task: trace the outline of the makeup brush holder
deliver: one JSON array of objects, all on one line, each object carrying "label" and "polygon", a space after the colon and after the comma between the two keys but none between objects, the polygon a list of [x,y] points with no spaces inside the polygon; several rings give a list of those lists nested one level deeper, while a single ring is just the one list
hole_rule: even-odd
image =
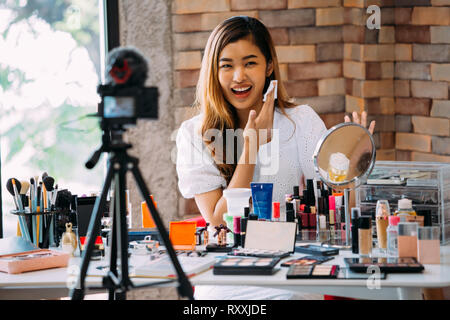
[{"label": "makeup brush holder", "polygon": [[[27,228],[30,239],[28,239],[40,248],[48,248],[51,246],[58,246],[60,241],[61,235],[58,236],[57,227],[57,221],[59,216],[62,212],[59,210],[46,210],[39,212],[31,212],[27,210],[23,211],[17,210],[11,210],[10,213],[19,217],[23,222]],[[21,229],[22,237],[27,238],[24,234]]]}]

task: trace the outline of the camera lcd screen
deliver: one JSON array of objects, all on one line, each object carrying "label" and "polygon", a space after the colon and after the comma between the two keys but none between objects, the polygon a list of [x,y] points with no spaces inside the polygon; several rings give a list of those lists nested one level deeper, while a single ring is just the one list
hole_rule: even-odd
[{"label": "camera lcd screen", "polygon": [[104,109],[103,113],[104,118],[131,118],[135,117],[135,97],[129,97],[123,96],[119,97],[105,96],[104,99]]}]

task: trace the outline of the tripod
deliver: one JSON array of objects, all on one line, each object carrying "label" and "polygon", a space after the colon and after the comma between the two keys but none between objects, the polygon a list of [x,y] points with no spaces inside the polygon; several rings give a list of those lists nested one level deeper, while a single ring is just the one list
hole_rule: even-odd
[{"label": "tripod", "polygon": [[[106,205],[107,195],[112,183],[114,184],[113,221],[111,232],[111,244],[110,267],[109,272],[103,278],[103,287],[108,289],[109,295],[109,300],[119,300],[126,299],[126,292],[132,288],[141,288],[155,285],[154,283],[134,285],[129,278],[128,249],[128,233],[125,214],[126,210],[125,204],[126,194],[126,171],[131,171],[137,184],[138,188],[148,207],[178,276],[178,292],[181,297],[193,298],[193,292],[192,287],[181,267],[162,221],[150,197],[150,192],[145,183],[138,167],[138,159],[128,155],[127,149],[131,148],[131,144],[123,143],[123,129],[111,131],[112,141],[110,141],[108,129],[103,131],[103,144],[93,155],[90,160],[86,163],[86,167],[91,168],[95,166],[102,152],[109,152],[108,168],[101,194],[96,200],[88,228],[85,250],[83,254],[79,277],[76,288],[71,290],[71,300],[80,300],[84,299],[85,279],[94,247],[96,235],[99,234],[102,214]],[[167,282],[158,282],[157,286]],[[118,268],[118,258],[120,262],[120,268]]]}]

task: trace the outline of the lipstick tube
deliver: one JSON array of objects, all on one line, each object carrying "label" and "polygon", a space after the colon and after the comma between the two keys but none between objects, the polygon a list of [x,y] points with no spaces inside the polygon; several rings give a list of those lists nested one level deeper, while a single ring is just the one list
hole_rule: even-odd
[{"label": "lipstick tube", "polygon": [[233,219],[233,227],[234,239],[234,243],[233,247],[238,247],[241,243],[241,217],[239,216],[234,216]]}]

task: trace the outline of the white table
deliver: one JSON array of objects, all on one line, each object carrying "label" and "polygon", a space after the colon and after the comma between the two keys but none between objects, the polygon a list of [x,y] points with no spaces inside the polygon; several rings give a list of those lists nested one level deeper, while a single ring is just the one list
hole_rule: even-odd
[{"label": "white table", "polygon": [[[242,285],[268,287],[310,293],[316,293],[364,299],[422,299],[422,288],[439,288],[450,287],[450,246],[441,247],[441,265],[425,265],[424,273],[402,274],[388,274],[385,280],[379,280],[380,289],[368,289],[366,280],[356,280],[326,279],[315,280],[307,279],[286,279],[287,268],[282,267],[278,272],[271,276],[225,276],[213,275],[212,269],[189,279],[193,285]],[[58,268],[14,275],[0,273],[0,299],[50,299],[69,296],[68,281],[70,268]],[[102,281],[101,272],[94,268],[100,265],[108,265],[108,261],[91,261],[86,282],[86,287],[100,286]],[[344,257],[357,256],[348,251],[341,250],[340,255],[324,264],[338,264],[345,267]],[[132,278],[133,283],[140,284],[151,282],[157,283],[167,281],[163,279]],[[72,258],[69,265],[79,266],[81,258]],[[170,284],[163,284],[160,286],[177,286],[177,281]],[[224,256],[223,252],[214,255]],[[303,254],[295,254],[292,258]],[[134,261],[132,257],[130,264]]]},{"label": "white table", "polygon": [[[75,257],[70,259],[68,268],[57,268],[18,274],[7,274],[0,271],[0,300],[11,299],[17,300],[38,299],[55,299],[63,297],[68,297],[70,293],[71,280],[75,280],[76,270],[79,270],[81,259],[80,257]],[[93,261],[89,264],[88,275],[85,281],[85,288],[102,286],[102,276],[106,273],[95,268],[101,266],[109,265],[109,260],[100,260],[98,261]],[[167,281],[166,279],[132,278],[133,284],[155,283],[155,284]],[[85,294],[102,292],[106,292],[106,289],[100,290],[90,290],[86,289]],[[171,284],[165,284],[160,286],[175,286],[177,282]]]},{"label": "white table", "polygon": [[[450,246],[441,247],[441,265],[424,265],[425,269],[422,273],[400,274],[387,274],[385,280],[379,280],[379,289],[375,288],[377,283],[369,280],[369,285],[374,289],[369,289],[367,280],[323,279],[286,279],[287,267],[282,267],[278,272],[271,276],[247,276],[213,275],[212,269],[191,279],[193,285],[234,285],[238,286],[242,285],[268,287],[308,293],[314,293],[364,299],[406,299],[410,300],[417,299],[422,299],[422,292],[423,288],[441,288],[450,287]],[[345,268],[344,257],[358,257],[347,250],[340,250],[340,254],[333,259],[323,264],[337,264]],[[302,254],[295,254],[294,257],[305,256]]]}]

